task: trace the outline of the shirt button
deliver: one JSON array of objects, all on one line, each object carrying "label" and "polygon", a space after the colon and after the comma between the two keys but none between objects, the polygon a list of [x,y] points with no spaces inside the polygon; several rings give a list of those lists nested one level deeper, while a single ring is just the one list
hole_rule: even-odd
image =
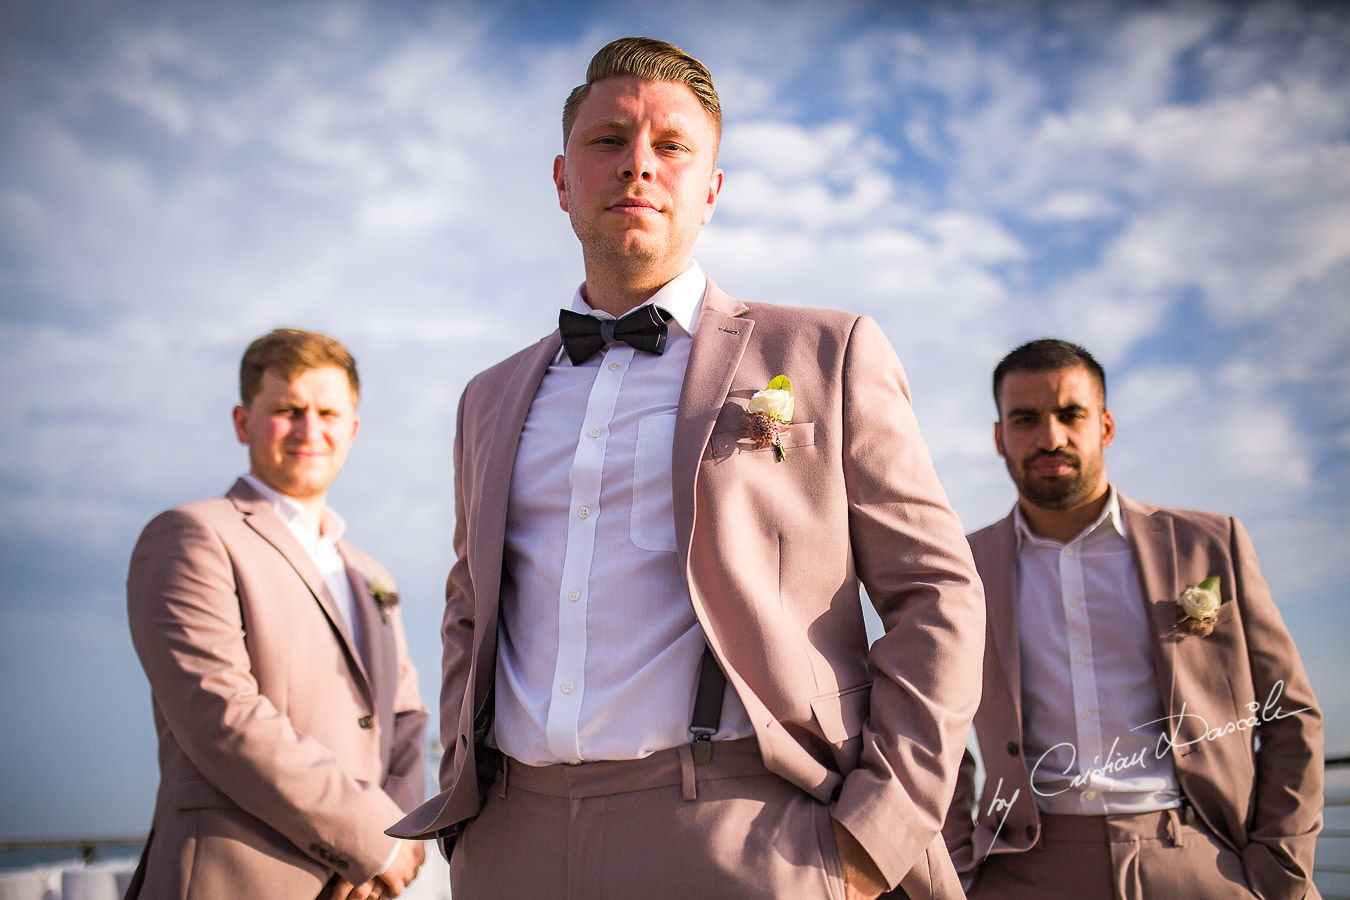
[{"label": "shirt button", "polygon": [[592,438],[597,438],[601,433],[599,428],[594,427],[589,430],[588,434]]},{"label": "shirt button", "polygon": [[562,683],[560,687],[562,692],[565,694],[569,694],[573,692],[574,688],[574,684],[569,681]]},{"label": "shirt button", "polygon": [[1082,719],[1087,720],[1091,719],[1093,714],[1090,710],[1082,710],[1080,714]]},{"label": "shirt button", "polygon": [[579,518],[585,519],[589,517],[590,511],[588,507],[583,506],[578,509],[578,513]]},{"label": "shirt button", "polygon": [[1076,597],[1069,600],[1069,606],[1075,608],[1079,607],[1082,602],[1081,598]]},{"label": "shirt button", "polygon": [[1077,653],[1074,658],[1076,662],[1081,663],[1085,662],[1087,658],[1085,654],[1081,653]]},{"label": "shirt button", "polygon": [[621,364],[617,362],[610,362],[608,368],[612,371],[617,371],[621,369]]},{"label": "shirt button", "polygon": [[1086,791],[1082,796],[1083,800],[1091,801],[1097,799],[1099,793],[1095,791]]},{"label": "shirt button", "polygon": [[577,602],[580,597],[580,592],[577,590],[571,590],[568,594],[568,599],[572,602]]},{"label": "shirt button", "polygon": [[1065,556],[1071,558],[1075,556],[1075,550],[1072,548],[1067,548],[1063,551]]}]

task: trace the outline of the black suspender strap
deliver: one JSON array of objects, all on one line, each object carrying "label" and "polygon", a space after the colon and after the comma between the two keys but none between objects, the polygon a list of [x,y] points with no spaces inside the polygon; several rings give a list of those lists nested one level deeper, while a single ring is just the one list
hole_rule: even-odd
[{"label": "black suspender strap", "polygon": [[719,728],[726,678],[710,648],[706,646],[701,661],[693,710],[689,731],[693,735],[692,750],[694,766],[705,766],[710,763],[712,754],[712,737]]}]

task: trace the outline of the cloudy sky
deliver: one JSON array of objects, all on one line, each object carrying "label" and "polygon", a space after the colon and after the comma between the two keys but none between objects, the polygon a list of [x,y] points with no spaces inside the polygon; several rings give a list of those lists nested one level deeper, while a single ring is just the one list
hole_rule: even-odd
[{"label": "cloudy sky", "polygon": [[229,427],[239,353],[252,337],[281,324],[325,330],[355,351],[363,373],[363,431],[330,501],[349,521],[350,535],[396,572],[425,698],[436,698],[440,591],[450,561],[453,405],[470,375],[546,332],[582,276],[579,253],[550,181],[561,102],[598,46],[623,34],[651,34],[679,44],[709,64],[725,104],[724,194],[697,256],[720,286],[747,299],[848,308],[877,318],[909,370],[918,414],[955,507],[970,529],[1004,515],[1015,496],[992,446],[988,373],[1001,354],[1026,339],[1053,334],[1083,342],[1107,365],[1118,437],[1107,458],[1112,480],[1137,499],[1230,512],[1244,519],[1327,712],[1330,752],[1350,753],[1350,693],[1346,688],[1350,540],[1350,15],[1331,3],[903,3],[439,3],[428,0],[189,3],[0,0],[0,657],[0,836],[139,834],[148,826],[157,776],[148,691],[126,634],[123,589],[127,557],[141,527],[158,509],[223,492],[246,463]]}]

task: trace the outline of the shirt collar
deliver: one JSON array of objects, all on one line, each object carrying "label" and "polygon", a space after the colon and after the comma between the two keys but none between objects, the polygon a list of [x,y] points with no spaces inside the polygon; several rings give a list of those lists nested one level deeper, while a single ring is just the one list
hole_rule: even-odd
[{"label": "shirt collar", "polygon": [[[655,304],[672,314],[671,322],[678,325],[686,336],[692,337],[697,324],[702,302],[707,286],[707,278],[697,261],[693,261],[690,267],[660,288],[644,305]],[[601,318],[615,318],[607,313],[593,309],[586,303],[579,286],[573,297],[571,309],[576,312]]]},{"label": "shirt collar", "polygon": [[1108,526],[1122,538],[1126,537],[1124,521],[1121,515],[1118,495],[1113,485],[1108,485],[1108,501],[1099,516],[1070,541],[1063,543],[1035,535],[1030,529],[1022,513],[1020,503],[1014,504],[1013,515],[1017,550],[1021,549],[1026,540],[1039,545],[1067,546],[1082,540],[1100,529]]},{"label": "shirt collar", "polygon": [[310,510],[293,498],[276,490],[252,474],[248,473],[240,477],[267,500],[273,509],[293,533],[306,540],[307,546],[311,548],[318,544],[321,537],[326,542],[336,544],[345,532],[345,521],[337,514],[326,506],[321,517],[314,516]]}]

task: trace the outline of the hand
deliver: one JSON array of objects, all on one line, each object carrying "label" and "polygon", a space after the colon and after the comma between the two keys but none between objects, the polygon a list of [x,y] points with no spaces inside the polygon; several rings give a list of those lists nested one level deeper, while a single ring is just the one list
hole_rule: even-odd
[{"label": "hand", "polygon": [[831,820],[845,883],[845,892],[847,900],[875,900],[887,890],[887,885],[878,867],[852,834],[837,821]]},{"label": "hand", "polygon": [[422,842],[400,841],[397,854],[387,869],[369,881],[356,886],[335,875],[326,888],[319,896],[318,900],[380,900],[397,897],[415,877],[426,857]]},{"label": "hand", "polygon": [[373,882],[380,892],[372,896],[374,900],[385,897],[399,897],[408,884],[413,881],[425,859],[425,851],[422,841],[400,841],[399,850],[394,860],[385,871],[376,876]]}]

